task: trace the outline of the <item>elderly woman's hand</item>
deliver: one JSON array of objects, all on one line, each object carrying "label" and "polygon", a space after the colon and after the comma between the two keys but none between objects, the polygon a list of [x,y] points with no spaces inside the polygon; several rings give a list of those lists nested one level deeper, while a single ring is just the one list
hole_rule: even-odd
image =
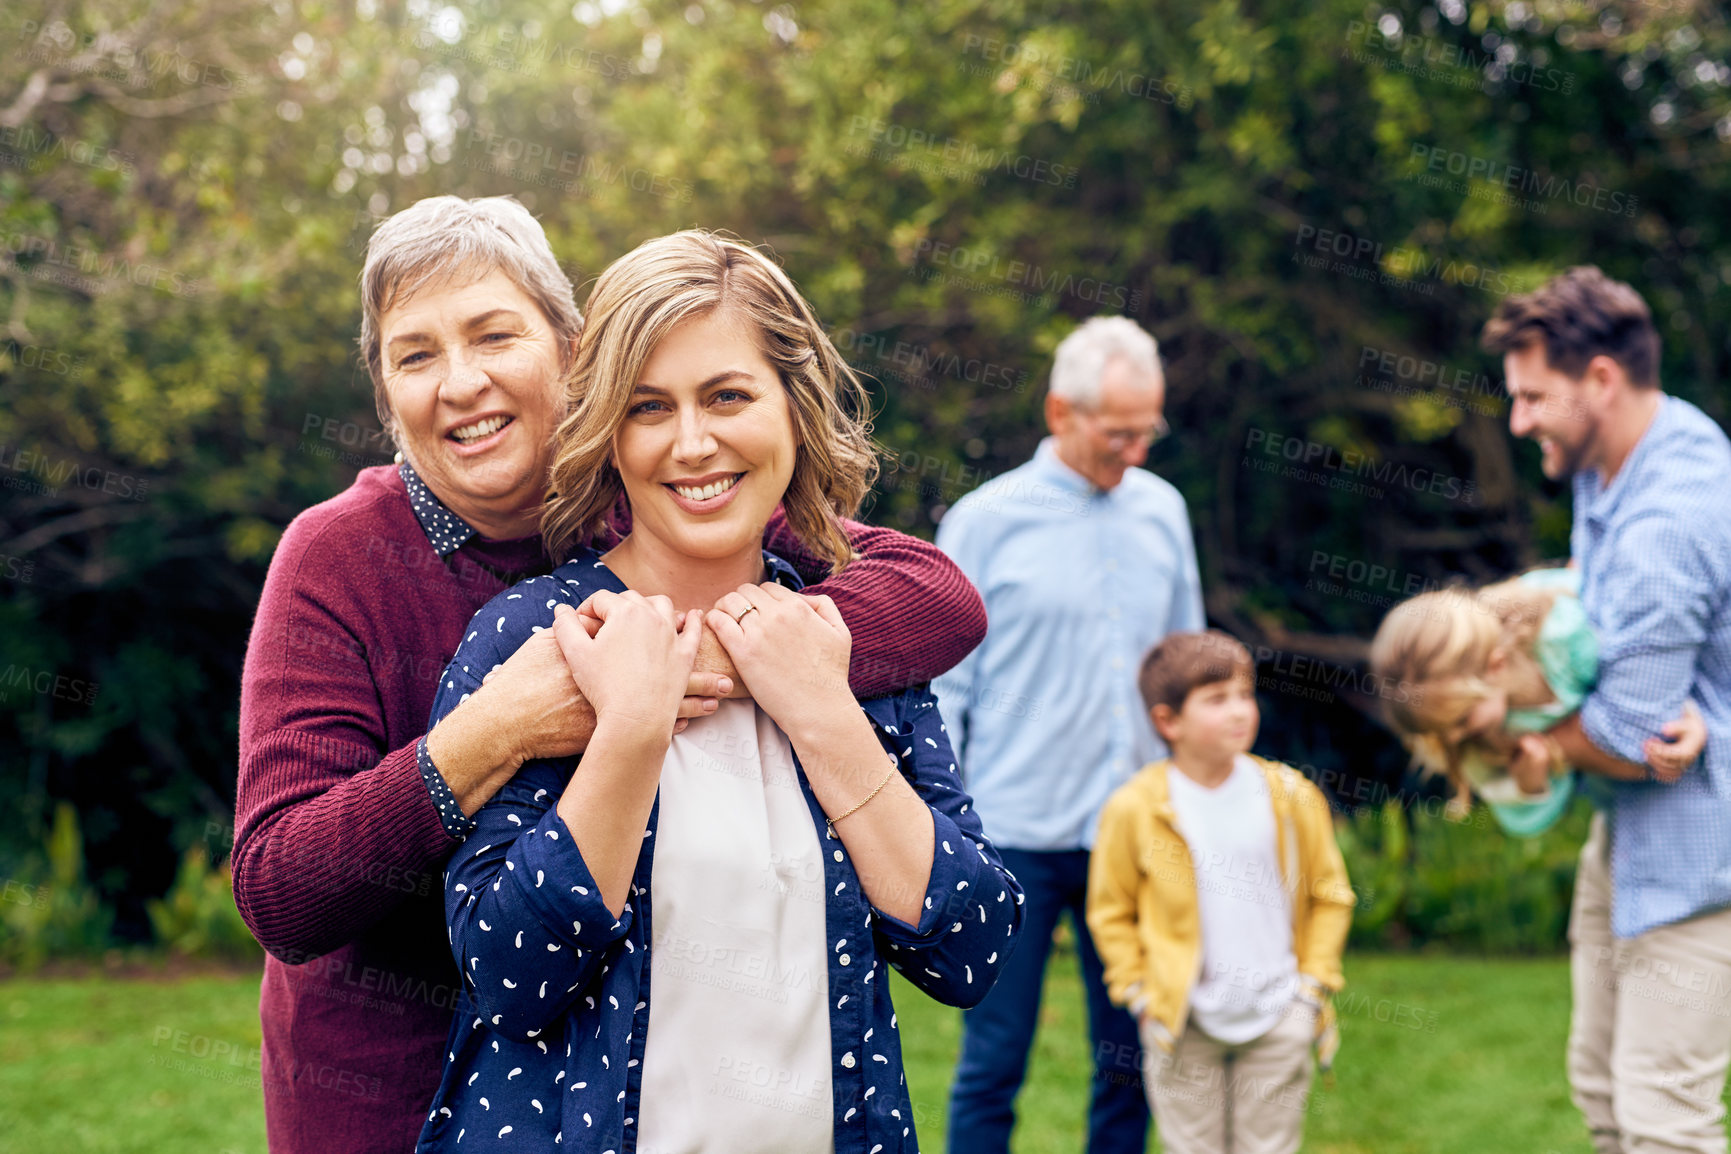
[{"label": "elderly woman's hand", "polygon": [[[519,655],[530,652],[524,663],[533,668],[544,683],[564,689],[564,697],[577,712],[574,717],[575,728],[559,726],[549,731],[550,741],[533,741],[523,759],[564,757],[582,752],[594,729],[595,717],[594,709],[580,691],[561,653],[552,664],[547,661],[547,646],[552,646],[552,653],[560,654],[552,631],[541,631],[519,650]],[[682,732],[694,717],[706,716],[716,711],[719,699],[734,695],[736,687],[732,677],[695,668],[691,674],[673,732]],[[592,639],[599,631],[603,620],[596,615],[589,600],[579,607],[578,622]],[[729,671],[733,666],[711,635],[707,634],[699,646],[698,665],[703,665],[705,647],[717,650]],[[483,686],[489,683],[518,658],[515,654],[510,661],[489,671],[482,679]],[[533,711],[535,701],[526,698],[522,703]],[[543,647],[531,651],[531,644]]]},{"label": "elderly woman's hand", "polygon": [[835,604],[826,596],[804,596],[772,583],[744,585],[722,597],[707,615],[708,624],[732,659],[751,697],[792,739],[817,730],[838,716],[857,713],[857,704],[847,681],[852,639]]},{"label": "elderly woman's hand", "polygon": [[488,713],[497,719],[499,711],[507,711],[510,729],[517,737],[519,760],[570,756],[582,751],[593,731],[596,719],[594,708],[578,688],[550,631],[535,634],[502,664],[489,671],[482,680],[487,703]]},{"label": "elderly woman's hand", "polygon": [[595,709],[580,691],[550,630],[534,635],[503,662],[485,674],[480,687],[440,721],[428,735],[428,752],[465,815],[475,813],[527,760],[571,756],[587,748],[596,727]]}]

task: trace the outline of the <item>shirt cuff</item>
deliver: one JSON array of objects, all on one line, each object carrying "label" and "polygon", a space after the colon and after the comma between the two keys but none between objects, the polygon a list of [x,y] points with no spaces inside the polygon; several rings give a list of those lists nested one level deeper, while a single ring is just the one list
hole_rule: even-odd
[{"label": "shirt cuff", "polygon": [[[618,918],[609,910],[572,834],[555,807],[547,809],[536,824],[515,840],[506,859],[510,878],[530,911],[538,918],[548,933],[582,949],[603,950],[625,937],[634,919],[633,900],[639,895],[635,877],[632,884],[632,899],[627,900]],[[513,856],[522,869],[512,865]]]},{"label": "shirt cuff", "polygon": [[476,820],[463,814],[451,790],[433,762],[427,748],[427,739],[424,735],[416,744],[417,762],[429,795],[437,810],[444,830],[452,838],[460,842],[465,840],[476,828]]},{"label": "shirt cuff", "polygon": [[[903,946],[920,947],[930,946],[945,934],[962,928],[961,921],[969,904],[977,899],[982,905],[989,899],[969,888],[977,883],[983,888],[988,880],[1001,881],[977,845],[947,814],[931,809],[935,835],[932,867],[919,922],[911,925],[873,906],[878,928],[887,939]],[[981,865],[972,865],[969,858],[979,858]],[[1007,895],[1007,888],[998,891]]]}]

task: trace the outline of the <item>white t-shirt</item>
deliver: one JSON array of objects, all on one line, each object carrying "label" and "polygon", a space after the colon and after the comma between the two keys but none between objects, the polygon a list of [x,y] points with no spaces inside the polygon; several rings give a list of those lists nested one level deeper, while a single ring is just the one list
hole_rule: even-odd
[{"label": "white t-shirt", "polygon": [[717,711],[673,738],[661,772],[658,825],[652,862],[649,1020],[643,1064],[637,1150],[642,1154],[697,1154],[749,1150],[771,1154],[826,1154],[834,1149],[823,861],[814,819],[799,787],[790,744],[780,729],[749,700],[722,700]]},{"label": "white t-shirt", "polygon": [[1190,1011],[1197,1025],[1210,1036],[1232,1045],[1253,1040],[1275,1026],[1297,991],[1297,966],[1293,948],[1290,900],[1280,875],[1273,809],[1264,775],[1252,760],[1240,755],[1227,779],[1211,790],[1196,783],[1172,765],[1166,770],[1178,831],[1188,845],[1196,880],[1201,936],[1201,974],[1190,998]]}]

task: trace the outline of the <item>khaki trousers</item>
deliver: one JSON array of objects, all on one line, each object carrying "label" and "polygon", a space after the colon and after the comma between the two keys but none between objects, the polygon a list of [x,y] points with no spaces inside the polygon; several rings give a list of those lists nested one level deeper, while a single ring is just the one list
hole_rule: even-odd
[{"label": "khaki trousers", "polygon": [[1596,1154],[1727,1154],[1721,1097],[1731,1054],[1731,909],[1715,911],[1627,939],[1616,939],[1610,929],[1611,893],[1608,859],[1609,839],[1603,814],[1593,817],[1590,835],[1581,855],[1569,926],[1573,999],[1567,1066],[1573,1099],[1585,1117]]},{"label": "khaki trousers", "polygon": [[1312,1072],[1311,1051],[1315,1029],[1315,1006],[1295,998],[1281,1020],[1261,1037],[1233,1046],[1210,1037],[1190,1021],[1170,1055],[1160,1049],[1149,1026],[1143,1025],[1144,1082],[1165,1154],[1292,1154],[1299,1149]]}]

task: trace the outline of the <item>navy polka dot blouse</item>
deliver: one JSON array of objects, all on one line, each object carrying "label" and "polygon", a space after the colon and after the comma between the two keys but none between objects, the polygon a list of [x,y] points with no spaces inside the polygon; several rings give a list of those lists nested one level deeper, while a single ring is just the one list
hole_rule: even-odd
[{"label": "navy polka dot blouse", "polygon": [[[650,1007],[651,878],[658,810],[652,810],[628,901],[618,919],[608,910],[568,828],[553,809],[578,759],[533,760],[475,815],[476,829],[452,857],[444,878],[450,946],[465,980],[449,1038],[445,1071],[416,1149],[610,1153],[636,1149],[636,1123],[643,1109],[679,1109],[679,1103],[643,1103],[639,1094]],[[987,839],[961,783],[934,697],[925,686],[861,703],[881,741],[931,810],[935,827],[934,859],[918,925],[907,924],[870,906],[842,841],[825,830],[825,817],[801,770],[798,780],[823,849],[834,1148],[848,1154],[901,1154],[918,1148],[886,966],[943,1004],[969,1007],[985,996],[1014,946],[1021,923],[1021,890]],[[528,580],[497,596],[476,615],[441,684],[428,726],[435,724],[535,632],[550,626],[560,601],[575,606],[598,589],[625,589],[594,552],[586,550],[545,577]],[[798,586],[789,566],[765,554],[778,580]]]}]

